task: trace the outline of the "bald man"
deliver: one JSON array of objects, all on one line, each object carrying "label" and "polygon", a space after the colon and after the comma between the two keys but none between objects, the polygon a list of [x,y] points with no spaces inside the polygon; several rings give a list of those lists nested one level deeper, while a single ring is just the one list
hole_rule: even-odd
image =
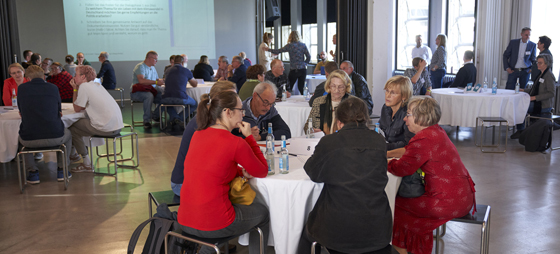
[{"label": "bald man", "polygon": [[[282,87],[285,83],[286,87],[288,87],[288,77],[284,72],[285,69],[282,61],[278,59],[275,59],[271,62],[270,67],[271,65],[271,70],[267,71],[265,74],[265,80],[277,86],[277,98],[281,98],[282,96]],[[288,97],[292,96],[291,95],[289,91],[288,93]]]}]

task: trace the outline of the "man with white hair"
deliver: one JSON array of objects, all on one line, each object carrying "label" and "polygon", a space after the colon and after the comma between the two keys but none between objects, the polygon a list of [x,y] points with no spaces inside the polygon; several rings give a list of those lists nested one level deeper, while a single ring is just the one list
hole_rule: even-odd
[{"label": "man with white hair", "polygon": [[97,78],[102,78],[102,85],[105,89],[109,90],[110,89],[114,89],[116,86],[116,78],[114,69],[112,65],[108,60],[109,56],[109,55],[106,51],[102,51],[99,56],[98,58],[99,60],[102,64],[100,69],[97,75]]},{"label": "man with white hair", "polygon": [[281,139],[281,135],[285,135],[287,139],[291,138],[291,133],[289,128],[277,111],[274,106],[277,92],[276,86],[267,82],[261,82],[253,89],[253,95],[244,101],[242,106],[245,111],[243,121],[250,123],[252,134],[257,141],[261,140],[265,140],[268,133],[268,123],[272,123],[274,137],[277,141]]},{"label": "man with white hair", "polygon": [[374,104],[368,87],[367,82],[363,76],[354,71],[354,66],[351,61],[345,60],[340,65],[340,69],[347,73],[352,81],[352,89],[353,93],[351,94],[362,99],[367,105],[369,114],[371,115]]}]

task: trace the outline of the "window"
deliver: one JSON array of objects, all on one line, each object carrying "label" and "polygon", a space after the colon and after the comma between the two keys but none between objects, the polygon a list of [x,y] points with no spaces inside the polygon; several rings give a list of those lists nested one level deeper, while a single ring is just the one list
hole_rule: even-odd
[{"label": "window", "polygon": [[[551,38],[552,42],[549,49],[553,56],[560,56],[560,51],[556,50],[560,41],[556,38],[560,38],[560,31],[552,28],[555,24],[560,24],[560,15],[557,14],[557,10],[560,6],[560,2],[544,0],[532,0],[531,30],[532,28],[530,40],[536,43],[539,41],[539,37],[544,36]],[[552,72],[558,80],[560,68],[560,63],[554,63]],[[516,32],[517,38],[519,38],[520,31]],[[537,50],[537,55],[539,54],[539,50]]]},{"label": "window", "polygon": [[335,22],[330,22],[328,23],[327,24],[327,39],[326,37],[327,48],[326,52],[327,58],[328,60],[332,60],[332,56],[330,54],[331,49],[333,52],[333,54],[336,54],[336,44],[335,46],[332,40],[333,36],[336,34],[337,30],[336,31],[337,25],[337,23]]},{"label": "window", "polygon": [[318,49],[317,28],[317,24],[303,24],[302,27],[301,41],[306,44],[306,45],[311,56],[311,61],[312,63],[316,63],[318,58]]},{"label": "window", "polygon": [[448,0],[447,23],[447,41],[446,45],[447,55],[447,72],[456,74],[463,64],[463,56],[465,51],[470,50],[474,52],[474,47],[476,23],[475,15],[476,5],[476,0]]},{"label": "window", "polygon": [[397,41],[396,50],[396,69],[403,70],[412,66],[412,58],[411,53],[416,44],[415,39],[416,35],[422,35],[423,40],[423,44],[427,44],[428,40],[429,26],[429,0],[398,0],[397,5],[397,20],[396,43]]}]

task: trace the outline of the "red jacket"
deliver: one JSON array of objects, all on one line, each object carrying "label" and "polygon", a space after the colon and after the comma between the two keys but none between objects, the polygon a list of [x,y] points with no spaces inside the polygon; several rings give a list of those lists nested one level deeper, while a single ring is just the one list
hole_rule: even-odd
[{"label": "red jacket", "polygon": [[[15,80],[11,77],[4,81],[2,99],[5,106],[12,106],[11,95],[12,97],[12,89],[15,89],[16,95],[17,97],[18,87]],[[23,84],[31,80],[28,79],[28,78],[24,78]]]}]

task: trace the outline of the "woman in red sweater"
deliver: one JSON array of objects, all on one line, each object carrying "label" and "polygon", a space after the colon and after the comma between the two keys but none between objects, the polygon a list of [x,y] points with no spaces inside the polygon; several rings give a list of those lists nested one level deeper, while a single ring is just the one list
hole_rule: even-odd
[{"label": "woman in red sweater", "polygon": [[18,63],[13,63],[8,67],[9,73],[11,77],[5,80],[4,79],[3,92],[2,99],[5,106],[12,106],[11,95],[12,97],[12,89],[15,90],[16,96],[18,91],[18,86],[29,81],[29,78],[24,77],[25,71],[23,67]]},{"label": "woman in red sweater", "polygon": [[[203,100],[199,103],[197,118],[199,128],[193,135],[185,161],[190,164],[184,168],[184,179],[181,191],[181,199],[178,214],[178,221],[182,226],[182,230],[186,233],[206,238],[220,238],[241,235],[250,231],[249,248],[249,253],[259,253],[259,236],[257,232],[250,230],[256,226],[260,227],[264,234],[264,247],[267,243],[269,230],[269,213],[266,206],[256,203],[249,205],[232,204],[227,196],[230,189],[229,184],[236,176],[255,177],[265,177],[267,173],[267,163],[254,138],[251,134],[250,124],[242,121],[244,113],[241,100],[235,92],[228,91],[219,94],[210,99]],[[245,139],[235,136],[230,132],[235,128],[239,128]]]}]

